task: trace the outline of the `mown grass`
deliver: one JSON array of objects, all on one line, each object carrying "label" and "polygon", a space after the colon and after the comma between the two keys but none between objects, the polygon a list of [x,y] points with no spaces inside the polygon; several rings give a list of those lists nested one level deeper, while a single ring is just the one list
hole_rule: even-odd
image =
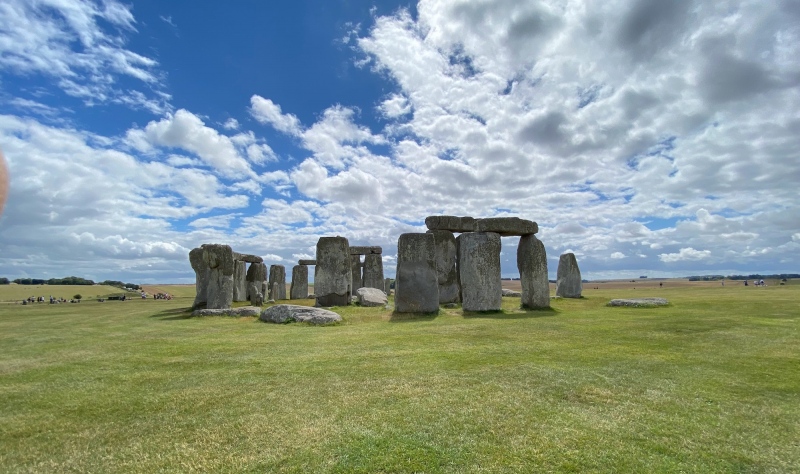
[{"label": "mown grass", "polygon": [[[503,312],[466,314],[450,308],[435,316],[395,315],[383,308],[336,308],[345,320],[336,326],[269,325],[250,318],[189,318],[189,299],[28,306],[0,305],[0,471],[25,472],[555,472],[795,472],[800,463],[800,285],[762,288],[689,288],[654,290],[587,291],[581,300],[554,300],[550,311],[520,311],[518,298],[506,298]],[[611,297],[664,296],[672,303],[663,308],[610,308],[605,305]]]}]

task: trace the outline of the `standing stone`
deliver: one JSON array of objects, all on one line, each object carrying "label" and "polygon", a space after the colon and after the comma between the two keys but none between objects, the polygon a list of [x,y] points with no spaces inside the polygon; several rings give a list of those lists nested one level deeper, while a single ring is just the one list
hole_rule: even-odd
[{"label": "standing stone", "polygon": [[435,244],[435,253],[438,283],[439,289],[439,304],[456,303],[460,300],[460,292],[458,282],[458,275],[456,265],[456,241],[453,232],[445,230],[433,230],[427,232],[434,236]]},{"label": "standing stone", "polygon": [[550,306],[549,287],[546,253],[544,245],[535,235],[527,235],[520,238],[517,253],[517,265],[520,273],[522,289],[521,296],[521,307],[526,308],[546,308]]},{"label": "standing stone", "polygon": [[565,253],[560,256],[557,273],[556,296],[567,298],[580,298],[582,291],[582,284],[580,271],[574,253]]},{"label": "standing stone", "polygon": [[355,294],[356,290],[364,286],[363,284],[362,269],[362,264],[360,259],[360,255],[353,255],[351,252],[351,270],[352,274],[351,281],[351,290],[352,294]]},{"label": "standing stone", "polygon": [[384,293],[388,296],[390,295],[391,289],[391,285],[392,281],[390,278],[386,278],[384,281]]},{"label": "standing stone", "polygon": [[192,306],[193,309],[206,305],[207,299],[207,292],[209,273],[209,269],[203,258],[204,249],[200,248],[195,248],[189,252],[189,259],[192,267],[196,274],[196,296]]},{"label": "standing stone", "polygon": [[384,291],[384,277],[382,255],[380,254],[369,254],[365,256],[363,275],[363,287],[368,288],[375,288]]},{"label": "standing stone", "polygon": [[269,286],[270,292],[269,299],[278,300],[286,300],[286,280],[285,267],[282,265],[271,265],[269,275]]},{"label": "standing stone", "polygon": [[261,291],[262,296],[264,296],[268,295],[269,290],[268,287],[268,283],[265,279],[265,281],[261,282]]},{"label": "standing stone", "polygon": [[501,270],[500,256],[501,246],[500,234],[491,232],[469,232],[461,234],[457,239],[458,271],[462,297],[462,307],[464,311],[500,311],[502,303]]},{"label": "standing stone", "polygon": [[226,309],[231,307],[233,298],[233,282],[234,266],[233,252],[230,246],[217,244],[206,244],[202,246],[203,250],[203,259],[209,269],[209,275],[207,293],[207,309]]},{"label": "standing stone", "polygon": [[290,299],[304,299],[308,298],[308,266],[304,265],[297,265],[293,267],[292,274],[292,279],[290,289]]},{"label": "standing stone", "polygon": [[241,260],[235,260],[234,277],[233,301],[238,302],[247,301],[247,291],[246,268],[246,262]]},{"label": "standing stone", "polygon": [[248,269],[246,278],[248,283],[248,298],[253,306],[262,306],[265,293],[266,291],[264,287],[267,276],[267,269],[265,263],[252,263]]},{"label": "standing stone", "polygon": [[320,237],[316,247],[316,260],[314,284],[317,306],[342,306],[350,304],[352,275],[351,270],[351,261],[348,240],[344,237]]},{"label": "standing stone", "polygon": [[400,235],[398,242],[398,256],[395,285],[395,311],[400,313],[415,312],[426,313],[439,312],[439,300],[438,283],[435,259],[435,242],[433,234],[419,233],[408,233]]}]

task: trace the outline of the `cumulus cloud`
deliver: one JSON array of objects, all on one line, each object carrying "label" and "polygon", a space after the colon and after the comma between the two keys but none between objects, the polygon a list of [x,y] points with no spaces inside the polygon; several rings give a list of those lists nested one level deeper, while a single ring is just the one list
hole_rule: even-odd
[{"label": "cumulus cloud", "polygon": [[283,114],[280,106],[276,104],[271,100],[254,94],[251,98],[250,114],[261,123],[270,125],[279,131],[292,135],[299,135],[302,129],[301,125],[298,118],[292,114]]}]

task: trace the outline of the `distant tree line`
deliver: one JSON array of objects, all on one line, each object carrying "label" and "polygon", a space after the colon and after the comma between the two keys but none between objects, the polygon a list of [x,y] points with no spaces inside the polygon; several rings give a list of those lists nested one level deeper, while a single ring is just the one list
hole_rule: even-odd
[{"label": "distant tree line", "polygon": [[[74,276],[70,276],[63,278],[42,279],[28,278],[19,278],[11,281],[7,278],[4,277],[0,278],[0,284],[5,285],[12,283],[23,285],[95,285],[94,281]],[[123,283],[122,281],[106,280],[98,284],[124,288],[129,288],[138,290],[142,287],[138,285],[130,283]]]},{"label": "distant tree line", "polygon": [[731,275],[727,276],[717,275],[693,276],[688,277],[688,281],[716,281],[725,279],[732,280],[750,280],[773,279],[787,279],[800,278],[800,274],[773,274],[769,275],[753,274],[748,275]]}]

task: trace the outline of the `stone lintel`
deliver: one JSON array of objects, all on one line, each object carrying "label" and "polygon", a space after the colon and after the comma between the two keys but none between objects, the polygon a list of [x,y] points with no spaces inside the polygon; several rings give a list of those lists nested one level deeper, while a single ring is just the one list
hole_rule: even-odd
[{"label": "stone lintel", "polygon": [[234,251],[234,260],[243,261],[249,263],[263,263],[263,258],[259,256],[248,254],[242,254]]},{"label": "stone lintel", "polygon": [[475,219],[471,217],[462,217],[441,215],[443,216],[430,216],[425,219],[425,224],[429,230],[447,230],[453,232],[471,232],[475,231]]},{"label": "stone lintel", "polygon": [[424,220],[429,230],[443,230],[460,233],[469,232],[491,232],[496,233],[502,236],[521,236],[535,234],[538,232],[538,224],[532,221],[513,217],[480,218],[449,216],[429,216]]},{"label": "stone lintel", "polygon": [[302,259],[298,261],[299,266],[300,265],[309,265],[316,266],[317,264],[317,260],[313,259]]},{"label": "stone lintel", "polygon": [[348,249],[350,249],[350,255],[361,255],[378,254],[382,254],[382,247],[378,246],[352,246]]}]

